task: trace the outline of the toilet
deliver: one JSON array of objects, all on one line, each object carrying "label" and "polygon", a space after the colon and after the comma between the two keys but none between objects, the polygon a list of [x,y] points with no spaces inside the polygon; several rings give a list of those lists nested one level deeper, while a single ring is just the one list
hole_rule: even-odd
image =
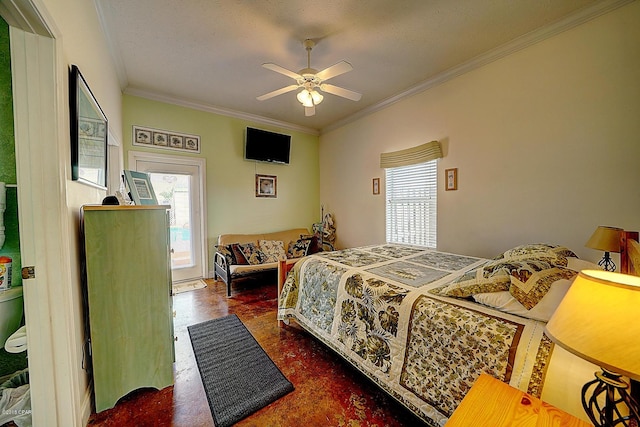
[{"label": "toilet", "polygon": [[20,328],[23,315],[23,291],[22,286],[17,286],[0,292],[0,348],[3,348],[6,341],[9,337]]}]

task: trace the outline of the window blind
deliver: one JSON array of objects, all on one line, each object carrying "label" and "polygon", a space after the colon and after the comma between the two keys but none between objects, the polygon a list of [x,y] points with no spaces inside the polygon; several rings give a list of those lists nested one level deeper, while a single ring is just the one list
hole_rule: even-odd
[{"label": "window blind", "polygon": [[412,244],[432,248],[436,248],[437,190],[437,160],[432,160],[427,162],[413,165],[386,169],[386,242]]}]

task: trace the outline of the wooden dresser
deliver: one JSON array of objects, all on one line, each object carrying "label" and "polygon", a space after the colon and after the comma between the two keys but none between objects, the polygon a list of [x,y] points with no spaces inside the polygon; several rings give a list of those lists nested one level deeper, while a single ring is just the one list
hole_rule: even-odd
[{"label": "wooden dresser", "polygon": [[171,271],[169,248],[168,206],[83,206],[81,213],[81,219],[85,249],[86,295],[96,412],[113,407],[121,397],[141,387],[154,387],[160,389],[173,384],[174,345],[171,288]]},{"label": "wooden dresser", "polygon": [[574,427],[588,427],[592,425],[560,410],[553,406],[508,385],[486,374],[481,375],[447,422],[446,427],[466,427],[470,426],[505,427],[509,426],[528,427],[547,427],[551,426]]}]

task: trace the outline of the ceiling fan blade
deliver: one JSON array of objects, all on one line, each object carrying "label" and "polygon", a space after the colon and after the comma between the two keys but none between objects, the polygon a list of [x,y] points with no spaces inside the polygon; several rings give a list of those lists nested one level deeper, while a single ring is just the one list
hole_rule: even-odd
[{"label": "ceiling fan blade", "polygon": [[268,93],[257,97],[257,100],[261,101],[266,100],[279,95],[292,91],[298,88],[298,85],[293,84],[274,91]]},{"label": "ceiling fan blade", "polygon": [[298,79],[302,77],[297,73],[293,71],[287,69],[276,64],[272,63],[266,63],[262,64],[263,67],[276,72],[292,78],[297,80]]},{"label": "ceiling fan blade", "polygon": [[329,84],[324,84],[324,83],[320,85],[320,89],[325,92],[342,97],[355,101],[360,101],[362,94],[346,89],[336,86]]},{"label": "ceiling fan blade", "polygon": [[309,117],[315,115],[315,106],[311,106],[313,107],[305,107],[305,116]]},{"label": "ceiling fan blade", "polygon": [[315,76],[324,81],[353,70],[352,66],[349,62],[341,61],[317,73]]}]

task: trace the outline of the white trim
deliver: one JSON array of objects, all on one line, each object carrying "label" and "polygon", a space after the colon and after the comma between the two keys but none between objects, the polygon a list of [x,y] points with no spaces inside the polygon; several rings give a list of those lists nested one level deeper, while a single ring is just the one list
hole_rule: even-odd
[{"label": "white trim", "polygon": [[199,168],[200,182],[200,192],[198,197],[201,238],[201,270],[202,278],[208,277],[212,277],[209,267],[208,252],[207,211],[206,194],[207,194],[206,185],[207,180],[206,173],[206,158],[187,156],[179,156],[137,151],[128,151],[128,160],[127,167],[131,168],[137,161],[163,163],[189,166],[193,166]]},{"label": "white trim", "polygon": [[112,57],[118,79],[121,89],[124,89],[128,84],[128,78],[120,50],[117,48],[117,44],[114,39],[116,36],[108,32],[106,22],[110,20],[106,18],[112,16],[111,6],[108,0],[106,3],[99,0],[94,0],[94,4],[96,9],[102,32],[107,42],[108,49]]},{"label": "white trim", "polygon": [[245,120],[249,121],[278,127],[289,130],[301,132],[316,136],[320,134],[319,130],[282,121],[271,119],[261,116],[220,107],[170,96],[140,89],[126,88],[123,92],[126,94],[157,101],[176,105],[229,117]]},{"label": "white trim", "polygon": [[29,361],[33,426],[82,426],[88,419],[91,408],[84,405],[81,399],[88,391],[81,391],[76,346],[81,340],[73,313],[72,277],[71,270],[72,261],[69,237],[74,235],[70,228],[72,221],[66,203],[66,169],[59,165],[68,163],[67,148],[68,144],[67,83],[66,68],[58,41],[59,33],[41,0],[11,0],[2,2],[1,14],[9,17],[10,30],[15,134],[21,256],[23,266],[35,266],[35,278],[23,280]]}]

